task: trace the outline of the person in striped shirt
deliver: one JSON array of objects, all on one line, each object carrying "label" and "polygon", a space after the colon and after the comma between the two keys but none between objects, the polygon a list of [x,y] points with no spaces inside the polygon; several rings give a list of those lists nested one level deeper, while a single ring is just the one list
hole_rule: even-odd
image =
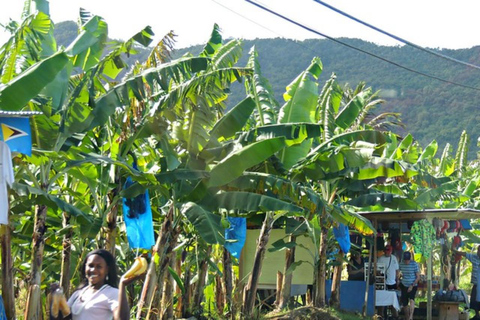
[{"label": "person in striped shirt", "polygon": [[420,276],[419,267],[415,261],[411,259],[411,252],[405,251],[403,255],[403,259],[399,266],[401,277],[400,287],[401,291],[401,302],[403,307],[404,315],[405,320],[412,320],[415,307],[415,297]]},{"label": "person in striped shirt", "polygon": [[470,308],[475,310],[475,318],[480,318],[480,301],[479,303],[480,298],[477,293],[478,281],[478,273],[480,270],[479,265],[480,267],[480,246],[477,246],[477,254],[468,253],[456,250],[457,249],[451,249],[455,253],[464,256],[472,263],[471,282],[472,286],[470,302]]}]

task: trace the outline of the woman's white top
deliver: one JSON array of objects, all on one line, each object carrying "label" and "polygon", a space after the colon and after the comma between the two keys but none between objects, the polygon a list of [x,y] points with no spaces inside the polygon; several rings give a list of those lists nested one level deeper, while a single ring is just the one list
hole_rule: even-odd
[{"label": "woman's white top", "polygon": [[118,289],[107,285],[105,285],[89,297],[82,299],[84,293],[88,288],[88,287],[75,291],[68,301],[68,305],[70,306],[73,320],[106,320],[113,319],[113,312],[118,306]]}]

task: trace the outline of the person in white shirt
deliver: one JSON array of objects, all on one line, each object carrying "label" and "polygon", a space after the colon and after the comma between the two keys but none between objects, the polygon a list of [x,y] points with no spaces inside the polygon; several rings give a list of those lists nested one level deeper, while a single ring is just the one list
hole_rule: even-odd
[{"label": "person in white shirt", "polygon": [[384,255],[378,258],[377,263],[386,265],[385,266],[386,285],[388,290],[396,290],[398,286],[399,280],[399,264],[396,256],[392,254],[393,249],[391,245],[386,245],[384,251]]},{"label": "person in white shirt", "polygon": [[[50,316],[51,320],[67,319],[76,320],[130,320],[130,311],[126,294],[126,286],[141,277],[141,275],[126,279],[122,276],[119,282],[117,274],[117,267],[115,259],[109,251],[101,249],[97,249],[88,253],[80,269],[81,277],[81,284],[68,300],[71,313],[66,316],[60,313],[56,318]],[[51,290],[55,290],[58,284],[53,284]]]},{"label": "person in white shirt", "polygon": [[[392,254],[393,249],[391,245],[386,245],[384,251],[384,255],[378,258],[377,264],[383,264],[385,267],[385,278],[386,276],[385,282],[387,290],[395,290],[398,288],[399,280],[399,264],[396,256]],[[398,313],[396,309],[392,307],[392,315],[396,318],[398,317]]]}]

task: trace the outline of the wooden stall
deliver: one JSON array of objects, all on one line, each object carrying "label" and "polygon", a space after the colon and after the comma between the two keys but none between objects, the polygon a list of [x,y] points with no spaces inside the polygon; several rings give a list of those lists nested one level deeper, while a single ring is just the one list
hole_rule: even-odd
[{"label": "wooden stall", "polygon": [[[468,209],[427,209],[423,210],[390,211],[374,212],[359,212],[360,215],[370,220],[376,228],[380,222],[397,223],[401,224],[402,222],[422,220],[425,219],[431,223],[435,218],[449,220],[461,220],[465,219],[467,220],[480,218],[480,210]],[[432,254],[427,261],[427,320],[432,320]],[[376,263],[377,251],[374,240],[374,253],[375,261]]]}]

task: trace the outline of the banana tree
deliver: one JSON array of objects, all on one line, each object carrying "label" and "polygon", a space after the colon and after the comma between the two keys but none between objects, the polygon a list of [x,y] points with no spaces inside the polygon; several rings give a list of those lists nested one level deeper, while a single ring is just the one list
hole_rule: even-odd
[{"label": "banana tree", "polygon": [[[90,16],[82,11],[82,27],[83,31],[70,47],[63,51],[49,55],[57,50],[52,35],[53,26],[48,16],[48,3],[44,1],[36,1],[38,11],[35,16],[40,19],[27,18],[12,38],[2,49],[14,52],[27,52],[28,56],[24,60],[30,62],[30,68],[12,78],[13,73],[9,72],[15,64],[14,56],[19,59],[18,55],[5,56],[2,79],[8,81],[1,90],[2,109],[15,110],[22,108],[39,108],[47,115],[34,122],[34,137],[37,149],[58,153],[73,134],[86,128],[84,122],[85,106],[89,103],[88,94],[88,83],[103,72],[109,76],[115,73],[114,69],[119,70],[111,61],[119,61],[118,56],[125,51],[126,45],[98,63],[98,59],[101,55],[106,42],[106,24],[101,18]],[[37,211],[35,231],[32,246],[33,250],[32,269],[32,282],[28,298],[29,304],[26,315],[27,319],[39,317],[40,295],[39,289],[44,243],[45,222],[47,207],[42,205]],[[55,180],[57,175],[50,176],[53,160],[40,163],[39,176],[35,177],[38,188],[48,193],[56,189]],[[85,71],[83,78],[77,75],[70,78],[76,90],[68,91],[68,80],[74,67],[81,68]],[[21,50],[32,38],[38,40],[39,46],[28,46],[29,50]],[[38,53],[32,49],[39,49]],[[32,99],[38,97],[37,102]]]}]

